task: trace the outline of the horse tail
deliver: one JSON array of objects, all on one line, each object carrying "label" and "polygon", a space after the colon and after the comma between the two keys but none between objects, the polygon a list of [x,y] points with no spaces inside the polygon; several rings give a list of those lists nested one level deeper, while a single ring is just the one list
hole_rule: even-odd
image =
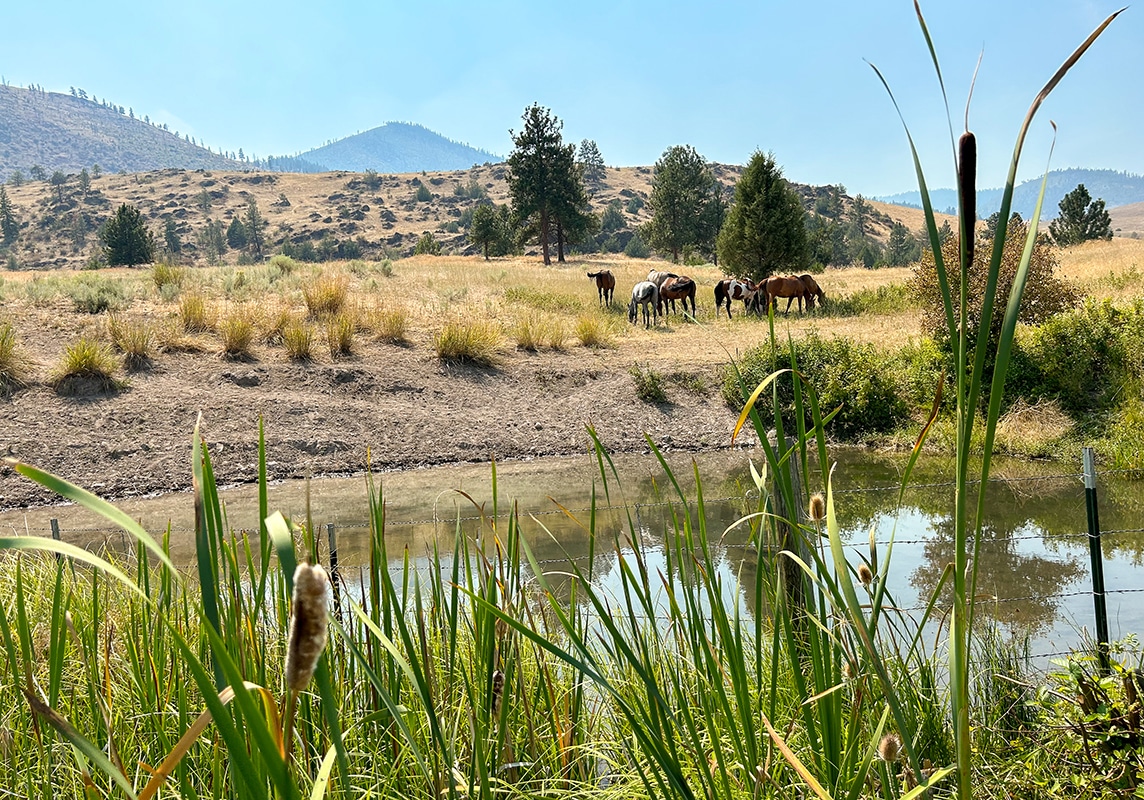
[{"label": "horse tail", "polygon": [[602,273],[598,272],[587,272],[587,277],[592,278],[597,278]]}]

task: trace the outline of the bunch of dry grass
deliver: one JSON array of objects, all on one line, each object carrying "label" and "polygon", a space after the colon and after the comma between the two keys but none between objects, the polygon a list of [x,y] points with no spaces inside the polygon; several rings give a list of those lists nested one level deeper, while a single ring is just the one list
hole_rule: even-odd
[{"label": "bunch of dry grass", "polygon": [[295,318],[294,312],[286,306],[281,305],[264,311],[259,318],[259,325],[260,335],[263,342],[270,345],[276,345],[282,343],[285,329]]},{"label": "bunch of dry grass", "polygon": [[222,346],[222,352],[224,356],[235,359],[248,358],[252,355],[251,349],[255,336],[255,327],[250,315],[245,309],[240,307],[232,309],[224,317],[218,329]]},{"label": "bunch of dry grass", "polygon": [[344,312],[328,318],[326,326],[327,342],[331,356],[334,357],[350,355],[353,349],[354,337],[356,328],[355,315]]},{"label": "bunch of dry grass", "polygon": [[996,447],[1001,450],[1032,457],[1056,455],[1055,447],[1075,429],[1075,422],[1066,414],[1055,400],[1046,400],[1030,403],[1022,398],[1017,400],[998,420],[996,432]]},{"label": "bunch of dry grass", "polygon": [[349,282],[346,275],[323,273],[302,286],[302,292],[310,316],[316,318],[324,318],[333,316],[339,313],[345,305],[348,296]]},{"label": "bunch of dry grass", "polygon": [[183,330],[188,333],[200,333],[214,330],[216,323],[216,313],[214,308],[202,294],[195,292],[186,294],[181,298],[179,306],[179,316],[182,323]]},{"label": "bunch of dry grass", "polygon": [[124,355],[124,365],[129,370],[141,369],[149,363],[155,336],[150,325],[143,319],[127,317],[117,314],[110,314],[107,321],[107,332],[113,347]]},{"label": "bunch of dry grass", "polygon": [[297,319],[291,319],[283,330],[283,345],[290,360],[305,362],[313,359],[313,340],[314,332],[312,327],[307,322]]},{"label": "bunch of dry grass", "polygon": [[108,346],[87,337],[81,337],[73,343],[65,348],[65,352],[60,362],[49,377],[49,383],[60,395],[78,395],[118,391],[127,384],[114,376],[121,364]]},{"label": "bunch of dry grass", "polygon": [[472,321],[455,320],[448,323],[434,338],[434,347],[439,358],[443,360],[465,362],[487,366],[497,363],[502,334],[499,326],[494,323],[482,320]]},{"label": "bunch of dry grass", "polygon": [[166,263],[158,262],[152,267],[151,278],[156,289],[163,295],[165,287],[172,287],[172,291],[176,291],[182,287],[186,279],[186,269]]},{"label": "bunch of dry grass", "polygon": [[16,331],[8,320],[0,320],[0,396],[7,396],[14,391],[27,385],[31,378],[32,370],[32,362],[25,352],[17,337]]},{"label": "bunch of dry grass", "polygon": [[368,318],[370,328],[376,340],[393,344],[402,344],[408,340],[409,314],[404,308],[386,308],[373,310]]},{"label": "bunch of dry grass", "polygon": [[556,350],[563,349],[566,336],[565,330],[559,319],[547,314],[533,312],[522,314],[517,317],[510,328],[510,334],[517,344],[518,348],[534,352],[542,347],[548,347]]},{"label": "bunch of dry grass", "polygon": [[575,336],[582,346],[593,348],[609,348],[614,346],[615,340],[611,327],[607,319],[599,315],[584,314],[578,317],[575,327]]}]

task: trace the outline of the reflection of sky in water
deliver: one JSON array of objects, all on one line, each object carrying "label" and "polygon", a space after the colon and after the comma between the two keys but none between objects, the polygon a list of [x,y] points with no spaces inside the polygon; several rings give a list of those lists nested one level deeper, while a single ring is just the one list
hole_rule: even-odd
[{"label": "reflection of sky in water", "polygon": [[[978,591],[980,612],[1011,632],[1030,631],[1033,654],[1060,652],[1080,643],[1080,628],[1094,629],[1086,531],[1083,489],[1076,477],[1045,478],[1069,471],[1069,465],[1016,463],[1008,480],[989,484]],[[650,457],[616,456],[620,481],[609,475],[610,509],[593,459],[558,459],[499,464],[497,470],[502,515],[519,499],[520,528],[559,598],[567,599],[571,586],[568,557],[587,573],[589,510],[595,488],[597,544],[591,567],[595,583],[622,609],[615,537],[620,536],[622,556],[631,564],[631,549],[621,545],[633,524],[639,533],[657,610],[668,602],[660,577],[668,564],[662,537],[683,509],[660,465]],[[888,585],[897,607],[915,608],[927,601],[946,564],[953,560],[948,459],[920,460],[900,513],[893,513],[897,490],[877,491],[869,487],[893,487],[901,469],[900,461],[869,453],[842,452],[834,478],[837,508],[848,558],[853,565],[868,553],[871,529],[878,544],[879,569],[884,570],[891,537],[895,539]],[[449,565],[458,514],[465,534],[476,537],[481,527],[477,505],[491,513],[491,471],[488,465],[458,465],[378,476],[387,498],[387,545],[391,558],[400,559],[406,551],[418,572],[432,568],[427,554],[437,541]],[[713,454],[670,456],[697,525],[692,457],[698,464],[707,503],[706,522],[723,595],[747,619],[755,606],[748,600],[759,560],[749,543],[750,524],[733,524],[755,508],[745,451]],[[1128,530],[1105,538],[1105,575],[1112,636],[1140,631],[1144,616],[1144,595],[1130,592],[1143,586],[1144,536],[1139,531],[1144,514],[1140,484],[1101,476],[1100,517],[1104,531]],[[312,480],[307,501],[305,483],[271,485],[270,505],[303,519],[309,504],[318,533],[335,523],[345,580],[353,586],[368,556],[367,499],[365,478]],[[122,536],[106,531],[106,524],[70,507],[0,513],[0,533],[45,533],[49,516],[59,518],[67,540],[86,546],[122,549]],[[122,503],[124,510],[156,534],[171,524],[173,554],[180,563],[193,560],[191,497],[184,494]],[[252,486],[221,491],[233,527],[255,527],[256,492]],[[476,507],[453,490],[460,488],[475,499]]]}]

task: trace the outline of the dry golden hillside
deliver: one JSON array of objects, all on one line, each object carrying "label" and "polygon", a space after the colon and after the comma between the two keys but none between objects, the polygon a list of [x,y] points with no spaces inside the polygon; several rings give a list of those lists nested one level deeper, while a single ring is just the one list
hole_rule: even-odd
[{"label": "dry golden hillside", "polygon": [[[469,254],[475,252],[460,221],[464,212],[486,197],[497,204],[509,202],[505,164],[492,164],[451,172],[377,175],[341,171],[311,174],[250,171],[167,170],[128,174],[105,174],[92,178],[86,192],[75,175],[58,189],[41,180],[6,187],[22,231],[11,252],[19,269],[81,268],[98,249],[97,231],[121,203],[138,206],[161,244],[167,220],[173,220],[183,246],[180,261],[203,264],[207,259],[198,239],[209,219],[226,226],[254,200],[266,222],[267,252],[276,252],[286,243],[325,247],[327,255],[347,257],[346,247],[366,258],[393,258],[409,255],[420,236],[430,231],[446,253]],[[653,175],[652,167],[608,168],[603,183],[590,199],[597,214],[617,200],[621,205],[625,226],[616,236],[622,245],[650,217],[647,202]],[[923,226],[920,210],[871,201],[870,233],[885,242],[893,221],[900,221],[916,232]],[[731,196],[742,167],[714,164],[714,172]],[[794,185],[809,209],[826,188]],[[843,216],[850,210],[853,200],[843,197]],[[230,251],[222,259],[233,262],[239,255]]]}]

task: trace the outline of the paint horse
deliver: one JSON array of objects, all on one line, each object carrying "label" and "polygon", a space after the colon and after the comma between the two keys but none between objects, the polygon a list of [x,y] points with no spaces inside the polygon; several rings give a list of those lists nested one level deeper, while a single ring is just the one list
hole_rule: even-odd
[{"label": "paint horse", "polygon": [[725,306],[729,320],[731,316],[731,300],[743,300],[746,311],[750,311],[753,307],[757,308],[756,295],[759,288],[749,282],[736,279],[724,279],[717,283],[714,290],[716,305],[716,311],[718,315],[720,308]]},{"label": "paint horse", "polygon": [[610,270],[602,270],[595,272],[588,272],[587,277],[595,279],[595,283],[598,290],[599,300],[600,304],[610,306],[614,295],[615,283],[615,278],[613,274]]},{"label": "paint horse", "polygon": [[655,283],[648,281],[643,281],[638,283],[633,287],[631,300],[628,309],[629,322],[636,324],[638,314],[637,307],[641,305],[646,329],[650,327],[650,320],[654,318],[658,325],[659,290]]},{"label": "paint horse", "polygon": [[694,319],[696,312],[695,300],[696,290],[696,283],[690,278],[683,275],[666,279],[660,287],[660,307],[661,313],[665,313],[667,302],[671,303],[671,311],[675,313],[675,300],[680,300],[682,304],[684,313],[687,313],[687,304],[689,298],[691,303],[691,315]]}]

